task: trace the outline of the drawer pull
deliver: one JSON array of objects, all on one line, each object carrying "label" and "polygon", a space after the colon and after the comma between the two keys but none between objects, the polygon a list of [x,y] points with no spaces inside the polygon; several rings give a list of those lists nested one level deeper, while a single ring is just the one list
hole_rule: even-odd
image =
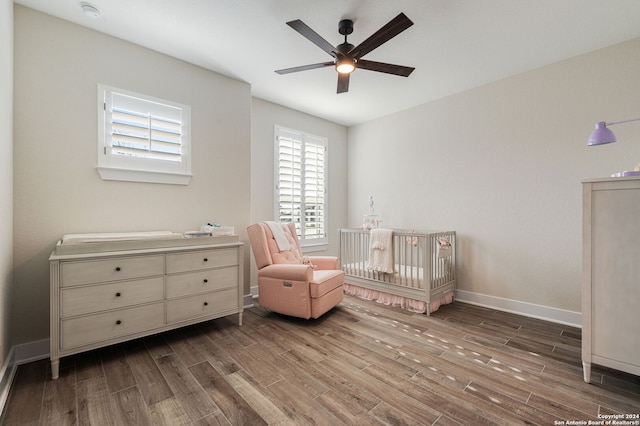
[{"label": "drawer pull", "polygon": [[120,270],[121,272],[121,267],[116,267],[115,270],[119,272]]},{"label": "drawer pull", "polygon": [[121,320],[117,320],[116,323],[116,325],[120,325],[122,323]]},{"label": "drawer pull", "polygon": [[115,295],[116,297],[120,297],[121,295],[120,291],[119,293],[118,291]]},{"label": "drawer pull", "polygon": [[205,263],[206,262],[208,261],[208,258],[205,258],[203,259]]},{"label": "drawer pull", "polygon": [[204,304],[204,306],[208,306],[208,302],[205,301]]},{"label": "drawer pull", "polygon": [[204,279],[203,282],[204,283],[208,283],[208,279]]}]

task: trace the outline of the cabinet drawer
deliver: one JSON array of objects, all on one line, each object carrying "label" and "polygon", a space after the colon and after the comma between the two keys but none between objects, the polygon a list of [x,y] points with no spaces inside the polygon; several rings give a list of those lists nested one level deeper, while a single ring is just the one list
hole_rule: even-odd
[{"label": "cabinet drawer", "polygon": [[167,323],[173,323],[216,314],[223,312],[237,312],[239,307],[238,288],[223,290],[204,294],[176,299],[167,302]]},{"label": "cabinet drawer", "polygon": [[164,323],[164,302],[128,308],[64,320],[61,320],[61,347],[65,349],[94,343],[162,327]]},{"label": "cabinet drawer", "polygon": [[128,257],[97,260],[66,262],[61,262],[61,287],[83,284],[104,282],[108,281],[123,280],[160,275],[164,274],[164,255]]},{"label": "cabinet drawer", "polygon": [[167,254],[166,265],[166,271],[168,274],[175,273],[206,269],[210,268],[235,265],[238,264],[238,258],[237,249],[233,248],[228,248],[224,249],[217,249],[202,251],[196,251],[187,253],[171,254]]},{"label": "cabinet drawer", "polygon": [[164,295],[163,288],[164,281],[163,276],[152,278],[127,281],[121,281],[97,285],[69,287],[61,290],[61,317],[67,317],[120,308],[150,302],[163,300]]},{"label": "cabinet drawer", "polygon": [[237,288],[238,284],[238,273],[237,266],[231,266],[217,269],[211,269],[198,272],[173,275],[167,276],[166,280],[167,286],[167,298],[172,298],[200,293],[232,287]]}]

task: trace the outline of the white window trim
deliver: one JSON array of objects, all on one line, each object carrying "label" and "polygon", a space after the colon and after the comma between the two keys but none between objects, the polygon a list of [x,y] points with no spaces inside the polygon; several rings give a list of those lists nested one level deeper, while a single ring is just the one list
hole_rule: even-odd
[{"label": "white window trim", "polygon": [[324,197],[324,222],[325,234],[324,238],[318,238],[307,240],[299,235],[299,239],[302,250],[305,253],[324,251],[328,248],[328,225],[329,221],[328,194],[328,173],[329,169],[328,160],[328,140],[327,138],[292,129],[275,124],[274,129],[274,219],[279,222],[279,191],[278,187],[279,181],[278,177],[279,161],[279,138],[280,132],[288,132],[297,134],[301,136],[323,144],[325,149],[324,160],[324,186],[325,190]]},{"label": "white window trim", "polygon": [[[98,84],[97,90],[98,112],[97,170],[102,180],[111,180],[156,183],[185,185],[189,184],[192,176],[191,171],[190,110],[189,106],[101,84]],[[182,161],[176,163],[159,160],[121,157],[116,158],[108,153],[107,141],[110,137],[107,133],[107,123],[106,98],[112,93],[135,97],[151,103],[153,102],[180,108],[182,112]]]}]

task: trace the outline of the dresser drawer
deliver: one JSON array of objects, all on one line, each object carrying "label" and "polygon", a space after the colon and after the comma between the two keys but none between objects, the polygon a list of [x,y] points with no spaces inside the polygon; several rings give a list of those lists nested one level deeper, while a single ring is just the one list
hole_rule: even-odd
[{"label": "dresser drawer", "polygon": [[238,264],[238,251],[234,248],[207,250],[176,254],[168,254],[166,260],[166,274],[185,272],[225,266],[229,266]]},{"label": "dresser drawer", "polygon": [[238,288],[223,290],[204,294],[176,299],[167,302],[167,323],[173,323],[213,315],[223,312],[237,311],[239,304]]},{"label": "dresser drawer", "polygon": [[60,336],[62,349],[85,345],[120,337],[139,332],[151,330],[162,327],[164,323],[164,302],[128,308],[64,320],[61,320],[61,331]]},{"label": "dresser drawer", "polygon": [[238,284],[238,270],[237,266],[231,266],[222,268],[205,270],[199,272],[171,275],[167,276],[166,280],[167,298],[172,298],[200,293],[232,287],[237,288]]},{"label": "dresser drawer", "polygon": [[164,296],[163,286],[164,278],[160,276],[152,278],[109,283],[96,285],[67,287],[61,290],[61,317],[68,317],[130,306],[150,302],[163,300]]},{"label": "dresser drawer", "polygon": [[102,282],[154,276],[164,274],[164,255],[154,255],[150,256],[142,256],[95,260],[66,262],[62,262],[60,266],[61,283],[61,287],[92,283],[97,283]]}]

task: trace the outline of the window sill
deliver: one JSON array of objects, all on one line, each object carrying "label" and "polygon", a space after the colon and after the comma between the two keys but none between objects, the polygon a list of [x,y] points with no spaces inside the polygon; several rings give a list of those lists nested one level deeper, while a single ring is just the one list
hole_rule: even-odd
[{"label": "window sill", "polygon": [[134,182],[157,183],[166,184],[185,185],[189,185],[192,175],[190,174],[181,174],[161,172],[124,169],[97,166],[96,168],[101,178],[104,180],[129,181]]},{"label": "window sill", "polygon": [[302,246],[301,247],[303,253],[308,253],[326,251],[328,247],[328,244],[325,243],[323,244],[310,245]]}]

